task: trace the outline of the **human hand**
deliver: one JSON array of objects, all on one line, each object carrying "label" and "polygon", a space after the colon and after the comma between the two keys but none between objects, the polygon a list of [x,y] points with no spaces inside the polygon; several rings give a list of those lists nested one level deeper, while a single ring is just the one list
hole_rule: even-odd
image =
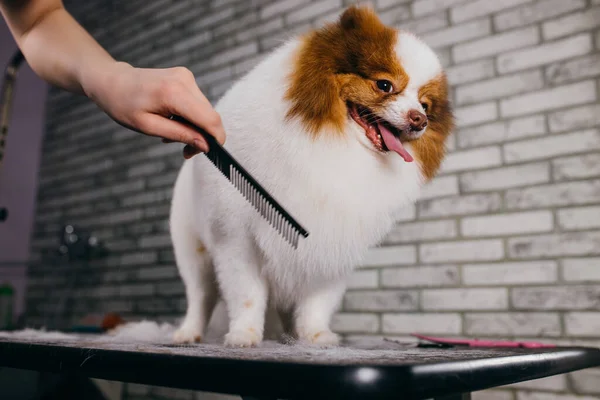
[{"label": "human hand", "polygon": [[186,144],[183,151],[184,158],[188,159],[199,153],[208,151],[208,143],[195,129],[168,118],[172,115],[177,115],[202,128],[217,139],[220,144],[224,143],[226,134],[219,115],[198,87],[192,74],[188,69],[181,67],[158,69],[137,68],[123,62],[115,62],[111,68],[101,74],[92,74],[82,79],[82,86],[87,95],[105,112],[118,123],[130,129],[147,135],[161,137],[165,143],[178,142]]}]

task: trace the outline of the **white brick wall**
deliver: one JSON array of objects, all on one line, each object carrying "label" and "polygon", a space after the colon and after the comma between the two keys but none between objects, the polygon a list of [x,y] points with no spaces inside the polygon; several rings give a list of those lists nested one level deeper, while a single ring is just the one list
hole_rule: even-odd
[{"label": "white brick wall", "polygon": [[488,15],[521,4],[530,2],[533,0],[507,0],[499,1],[477,0],[453,7],[450,12],[450,18],[453,23],[460,23],[474,18]]},{"label": "white brick wall", "polygon": [[403,314],[398,313],[396,314],[384,314],[382,320],[383,332],[393,334],[408,334],[416,332],[421,332],[425,334],[458,334],[461,332],[462,322],[460,314],[454,313],[425,313]]},{"label": "white brick wall", "polygon": [[454,61],[458,63],[503,53],[507,51],[532,46],[537,44],[541,41],[539,30],[535,27],[528,27],[517,30],[486,37],[452,47],[454,48],[452,53]]},{"label": "white brick wall", "polygon": [[556,282],[558,269],[556,261],[545,261],[516,262],[510,262],[479,264],[468,264],[464,265],[462,270],[463,284],[468,285],[515,285]]}]

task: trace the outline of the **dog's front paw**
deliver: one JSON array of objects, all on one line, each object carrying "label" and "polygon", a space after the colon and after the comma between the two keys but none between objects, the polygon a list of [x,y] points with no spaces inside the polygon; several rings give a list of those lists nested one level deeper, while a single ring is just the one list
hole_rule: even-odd
[{"label": "dog's front paw", "polygon": [[202,341],[202,336],[200,330],[195,328],[184,325],[176,331],[173,335],[173,341],[178,344],[193,343],[198,343]]},{"label": "dog's front paw", "polygon": [[323,330],[307,336],[307,340],[312,344],[322,346],[336,346],[340,344],[340,339],[338,335],[329,330]]},{"label": "dog's front paw", "polygon": [[256,330],[252,328],[249,328],[245,330],[235,330],[231,331],[225,335],[225,339],[224,344],[229,347],[252,347],[258,345],[262,339]]}]

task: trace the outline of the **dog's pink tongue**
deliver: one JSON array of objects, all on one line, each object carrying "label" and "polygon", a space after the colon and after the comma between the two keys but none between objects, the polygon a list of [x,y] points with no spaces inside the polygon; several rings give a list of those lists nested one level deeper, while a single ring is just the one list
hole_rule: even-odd
[{"label": "dog's pink tongue", "polygon": [[388,149],[397,153],[407,162],[412,162],[413,158],[409,152],[404,148],[400,140],[393,135],[383,124],[378,123],[378,127],[382,137]]}]

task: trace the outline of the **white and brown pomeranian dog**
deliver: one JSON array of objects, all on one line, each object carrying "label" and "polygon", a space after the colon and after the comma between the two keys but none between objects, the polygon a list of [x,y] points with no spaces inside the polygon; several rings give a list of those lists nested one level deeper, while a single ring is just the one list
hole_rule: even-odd
[{"label": "white and brown pomeranian dog", "polygon": [[175,183],[170,220],[170,226],[177,266],[186,288],[187,312],[173,339],[178,343],[201,341],[218,299],[225,303],[229,324],[224,340],[227,346],[255,346],[265,338],[265,317],[267,309],[276,310],[286,332],[297,340],[318,345],[336,345],[340,339],[330,328],[331,319],[342,300],[346,279],[368,250],[382,241],[394,225],[403,208],[417,200],[421,189],[437,173],[445,153],[445,141],[455,125],[449,101],[447,80],[436,54],[415,35],[385,26],[371,8],[352,6],[344,11],[337,21],[287,42],[271,53],[229,90],[216,105],[227,133],[225,147],[310,234],[295,249],[266,221],[231,183],[202,155],[185,161]]}]

